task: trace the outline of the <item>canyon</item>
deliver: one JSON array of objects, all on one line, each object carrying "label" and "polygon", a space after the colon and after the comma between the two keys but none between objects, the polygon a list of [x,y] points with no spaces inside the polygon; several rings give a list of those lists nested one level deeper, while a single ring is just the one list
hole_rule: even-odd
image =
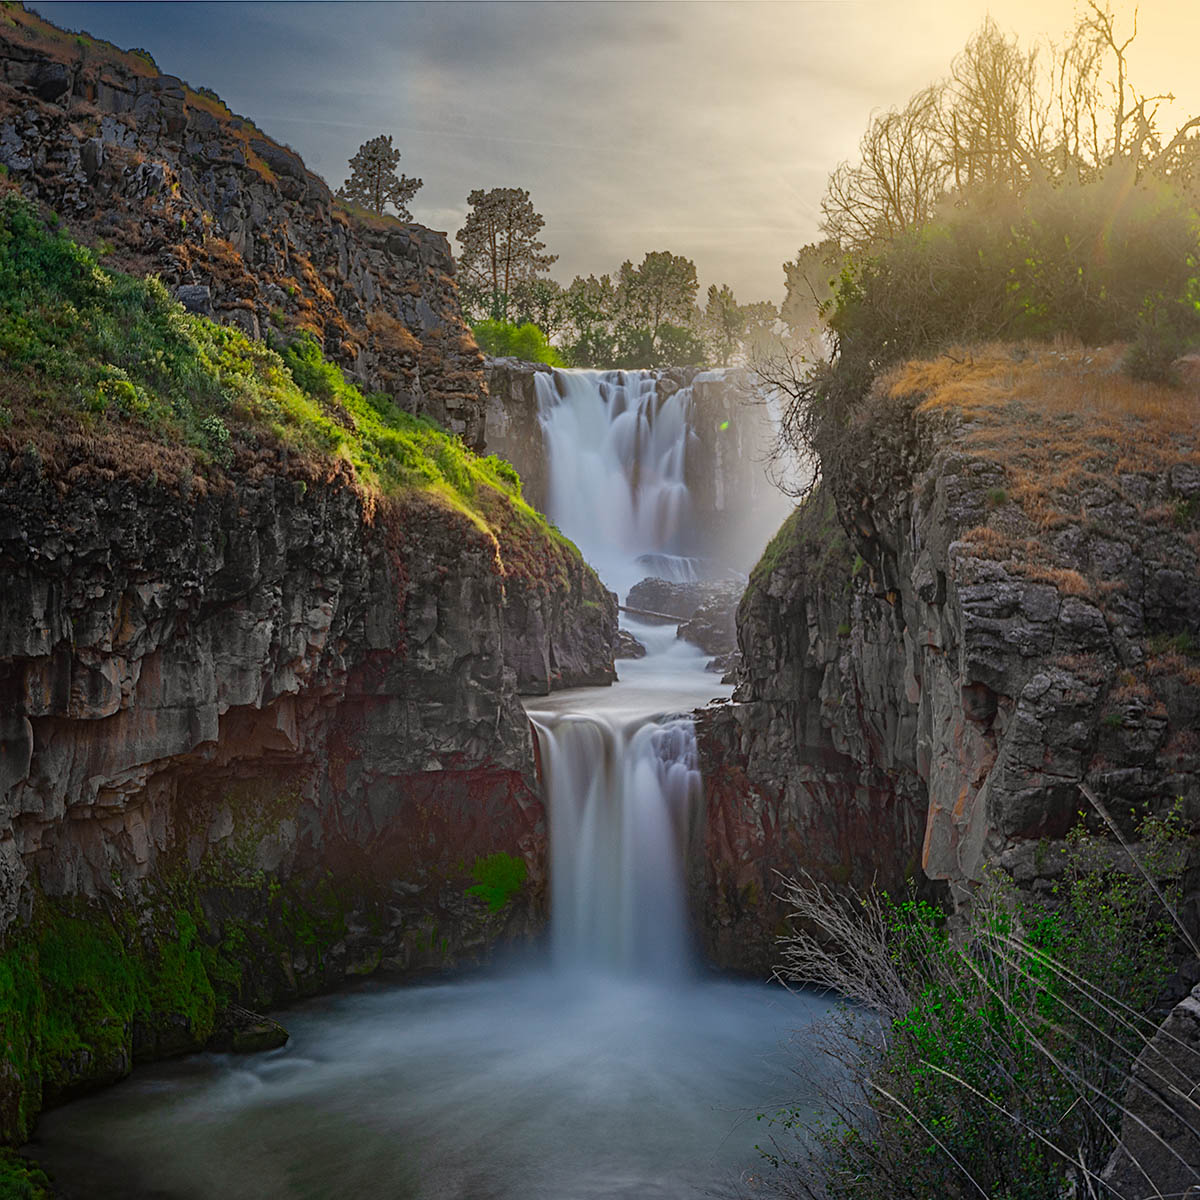
[{"label": "canyon", "polygon": [[[20,9],[0,29],[0,159],[14,188],[115,270],[156,275],[185,308],[281,350],[308,334],[353,382],[514,466],[522,482],[477,510],[432,489],[372,490],[346,464],[243,437],[222,465],[138,435],[0,427],[0,1137],[25,1140],[42,1110],[127,1075],[135,1064],[200,1049],[263,1048],[287,1036],[262,1012],[369,978],[409,981],[541,947],[555,911],[552,953],[686,978],[698,964],[763,980],[774,970],[789,911],[777,894],[780,875],[942,899],[960,917],[992,879],[1050,895],[1081,809],[1131,844],[1142,814],[1200,816],[1200,461],[1191,401],[1122,390],[1115,350],[989,348],[966,360],[909,364],[877,380],[840,459],[793,506],[767,468],[778,416],[746,369],[578,372],[483,357],[462,317],[446,235],[346,207],[296,155],[208,93],[160,73],[143,54],[78,42]],[[630,815],[596,827],[561,799],[594,788],[619,813],[636,775],[658,799],[642,840],[658,854],[649,866],[629,848]],[[620,606],[663,609],[674,595],[681,628],[623,618],[648,660],[615,662]],[[1200,874],[1185,864],[1181,919],[1200,928]],[[1196,962],[1180,954],[1172,1001],[1198,982]],[[621,921],[592,922],[614,891],[624,896]],[[693,987],[697,1027],[722,1028]],[[734,658],[728,602],[739,594]],[[481,1010],[504,1002],[481,984]],[[653,910],[653,938],[635,918]]]}]

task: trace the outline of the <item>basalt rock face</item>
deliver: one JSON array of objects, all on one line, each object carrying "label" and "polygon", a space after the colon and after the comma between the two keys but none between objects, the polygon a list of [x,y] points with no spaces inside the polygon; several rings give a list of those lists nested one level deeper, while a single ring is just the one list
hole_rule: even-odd
[{"label": "basalt rock face", "polygon": [[[791,875],[806,870],[830,882],[896,888],[908,876],[948,886],[957,901],[966,903],[988,867],[1000,867],[1024,888],[1049,889],[1045,852],[1076,822],[1086,784],[1131,833],[1132,813],[1163,812],[1182,796],[1188,816],[1200,814],[1200,674],[1194,657],[1200,637],[1200,541],[1195,524],[1200,488],[1195,432],[1144,439],[1142,455],[1077,414],[1000,406],[985,414],[963,413],[881,393],[874,398],[851,461],[788,521],[755,571],[738,615],[744,673],[733,702],[703,713],[699,733],[707,787],[705,854],[694,859],[692,885],[701,933],[717,962],[761,971],[776,958],[771,943],[785,913],[771,897],[775,869]],[[1082,442],[1091,458],[1068,466]]]},{"label": "basalt rock face", "polygon": [[[5,987],[0,1039],[11,1050],[0,1073],[0,1136],[24,1136],[40,1105],[126,1073],[133,1059],[196,1048],[211,1035],[229,1003],[261,1008],[378,969],[407,972],[479,960],[499,941],[536,935],[545,916],[546,827],[530,733],[510,663],[547,659],[566,683],[611,672],[615,606],[585,566],[544,611],[537,588],[502,567],[495,540],[462,514],[418,493],[387,501],[365,495],[348,480],[266,452],[224,474],[132,474],[81,442],[52,461],[9,447],[0,460],[0,985]],[[488,868],[499,857],[525,882],[496,891]],[[42,1015],[57,1005],[78,1010],[70,1037]],[[60,996],[41,990],[65,962],[73,973]],[[549,686],[536,664],[526,680]]]},{"label": "basalt rock face", "polygon": [[289,339],[307,330],[322,340],[325,351],[369,391],[387,392],[405,410],[429,416],[477,448],[482,441],[485,395],[481,356],[462,317],[446,235],[343,206],[295,154],[231,111],[215,96],[158,73],[149,58],[55,29],[32,14],[10,8],[11,23],[0,25],[0,163],[28,195],[56,211],[78,240],[104,249],[106,265],[136,274],[156,273],[189,309],[238,326],[255,337]]},{"label": "basalt rock face", "polygon": [[539,419],[535,380],[538,374],[551,373],[550,366],[510,358],[486,358],[484,370],[488,389],[484,437],[487,451],[498,455],[513,464],[521,475],[524,499],[540,511],[546,511],[549,488],[549,471]]}]

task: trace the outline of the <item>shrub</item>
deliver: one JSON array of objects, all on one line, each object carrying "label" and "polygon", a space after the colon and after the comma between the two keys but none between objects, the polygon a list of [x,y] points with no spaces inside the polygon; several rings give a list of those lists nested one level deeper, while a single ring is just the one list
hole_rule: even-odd
[{"label": "shrub", "polygon": [[487,354],[498,357],[512,357],[531,362],[538,362],[553,366],[563,366],[564,362],[560,354],[548,341],[541,329],[529,322],[518,325],[501,320],[485,319],[473,325],[472,330],[481,349]]},{"label": "shrub", "polygon": [[781,1112],[770,1158],[778,1170],[769,1178],[778,1194],[824,1200],[952,1200],[983,1195],[998,1200],[1036,1200],[1090,1194],[1114,1144],[1129,1067],[1158,1025],[1152,1010],[1175,966],[1169,904],[1176,903],[1189,840],[1178,815],[1142,822],[1140,859],[1145,875],[1122,863],[1111,844],[1076,830],[1063,850],[1061,880],[1047,897],[1031,896],[994,881],[989,896],[977,898],[958,936],[951,936],[942,911],[926,903],[872,896],[850,903],[810,881],[789,883],[786,893],[805,928],[785,939],[785,977],[832,986],[880,1015],[874,1028],[858,1012],[843,1009],[836,1052],[851,1054],[850,1080],[828,1089],[830,1117],[810,1131],[804,1111]]},{"label": "shrub", "polygon": [[527,866],[524,859],[501,851],[475,860],[472,873],[475,883],[466,889],[467,894],[485,901],[490,912],[497,912],[506,907],[513,897],[524,885],[527,875]]}]

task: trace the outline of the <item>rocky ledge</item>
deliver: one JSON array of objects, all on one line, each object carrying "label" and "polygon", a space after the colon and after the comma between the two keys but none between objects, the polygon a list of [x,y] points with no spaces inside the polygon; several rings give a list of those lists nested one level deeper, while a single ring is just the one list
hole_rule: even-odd
[{"label": "rocky ledge", "polygon": [[157,274],[189,308],[240,328],[255,338],[288,340],[305,331],[319,337],[326,353],[368,390],[385,392],[407,411],[428,416],[477,449],[482,443],[485,397],[481,355],[462,316],[446,234],[345,206],[293,151],[232,111],[213,93],[160,73],[148,55],[58,29],[17,5],[7,5],[0,26],[0,164],[27,195],[55,211],[77,240],[103,251],[105,265],[137,275]]},{"label": "rocky ledge", "polygon": [[1182,797],[1187,818],[1200,817],[1200,411],[1194,390],[1155,394],[1121,379],[1116,352],[1012,351],[955,363],[915,364],[881,381],[853,433],[855,452],[786,523],[753,573],[737,619],[745,670],[733,702],[702,713],[699,732],[707,792],[703,853],[695,856],[691,882],[699,934],[717,963],[769,971],[785,911],[773,895],[777,870],[862,887],[900,888],[908,878],[948,888],[964,904],[989,867],[1002,868],[1024,887],[1049,888],[1050,852],[1086,808],[1081,783],[1106,800],[1114,819],[1129,832],[1140,814],[1165,811]]}]

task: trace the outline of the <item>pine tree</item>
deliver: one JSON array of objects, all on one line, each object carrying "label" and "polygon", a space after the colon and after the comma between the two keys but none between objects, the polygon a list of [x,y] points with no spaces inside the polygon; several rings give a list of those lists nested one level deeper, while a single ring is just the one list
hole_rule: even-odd
[{"label": "pine tree", "polygon": [[412,221],[412,216],[407,206],[422,185],[422,180],[398,175],[395,169],[401,154],[392,147],[392,136],[381,134],[363,144],[349,162],[351,175],[338,191],[338,197],[376,213],[382,214],[389,203],[393,205],[401,220]]},{"label": "pine tree", "polygon": [[558,256],[544,253],[545,245],[537,238],[545,219],[533,209],[528,191],[515,188],[494,188],[486,192],[481,189],[473,190],[468,197],[470,208],[464,226],[455,236],[461,247],[459,266],[460,286],[467,302],[495,320],[508,320],[510,307],[519,284],[531,282],[554,263]]}]

